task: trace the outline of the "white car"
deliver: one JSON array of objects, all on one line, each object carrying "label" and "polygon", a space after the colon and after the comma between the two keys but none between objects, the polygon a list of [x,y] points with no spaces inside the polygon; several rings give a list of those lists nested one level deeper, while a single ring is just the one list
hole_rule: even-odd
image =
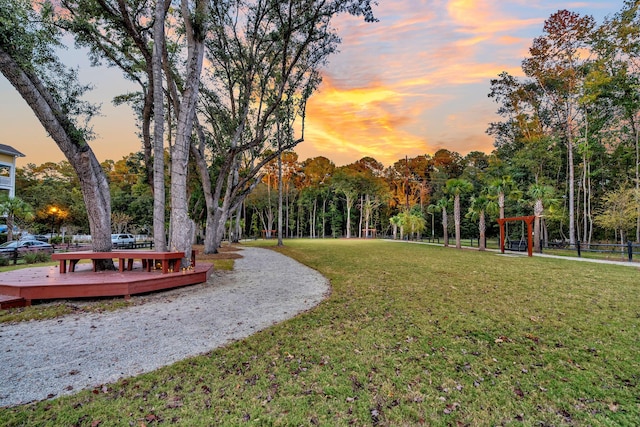
[{"label": "white car", "polygon": [[135,240],[134,236],[130,234],[126,234],[122,233],[123,234],[112,234],[111,237],[112,247],[133,247],[135,244]]}]

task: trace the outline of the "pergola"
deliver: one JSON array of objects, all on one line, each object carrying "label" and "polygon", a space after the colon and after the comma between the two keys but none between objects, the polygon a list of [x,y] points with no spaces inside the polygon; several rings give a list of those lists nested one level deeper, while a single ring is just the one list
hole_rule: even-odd
[{"label": "pergola", "polygon": [[497,220],[500,226],[500,249],[503,254],[505,250],[504,244],[505,236],[505,223],[510,222],[520,221],[524,221],[527,225],[527,246],[528,256],[532,257],[533,251],[533,243],[532,234],[533,223],[535,219],[535,216],[523,216],[519,217],[502,218]]}]

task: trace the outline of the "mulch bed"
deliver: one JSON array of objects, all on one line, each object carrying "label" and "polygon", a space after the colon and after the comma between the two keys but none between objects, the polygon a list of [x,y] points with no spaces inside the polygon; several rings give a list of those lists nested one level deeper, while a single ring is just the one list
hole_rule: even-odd
[{"label": "mulch bed", "polygon": [[193,249],[197,250],[196,259],[205,261],[208,260],[235,259],[244,257],[239,253],[242,249],[236,245],[226,243],[222,245],[222,247],[218,249],[218,253],[214,254],[204,254],[204,245],[194,245]]}]

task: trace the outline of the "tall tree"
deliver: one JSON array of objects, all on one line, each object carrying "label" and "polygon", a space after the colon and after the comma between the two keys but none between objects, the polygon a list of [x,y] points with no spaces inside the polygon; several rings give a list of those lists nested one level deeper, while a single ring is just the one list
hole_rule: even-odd
[{"label": "tall tree", "polygon": [[482,251],[486,250],[486,214],[495,214],[498,210],[498,206],[496,202],[491,200],[486,194],[482,194],[476,197],[472,197],[469,209],[467,216],[474,220],[478,220],[479,240],[479,250]]},{"label": "tall tree", "polygon": [[506,175],[501,178],[493,180],[489,185],[488,189],[489,195],[496,197],[499,210],[499,218],[501,219],[505,218],[505,198],[512,190],[516,190],[516,184],[513,180],[511,176]]},{"label": "tall tree", "polygon": [[534,79],[543,91],[555,115],[557,126],[561,131],[567,147],[569,222],[569,238],[571,244],[575,244],[576,229],[575,222],[575,188],[574,153],[576,137],[580,118],[580,99],[585,69],[583,69],[589,53],[588,44],[595,24],[592,16],[584,16],[565,10],[559,10],[546,20],[544,26],[544,35],[535,39],[529,51],[531,56],[524,60],[522,67],[526,75]]},{"label": "tall tree", "polygon": [[469,181],[458,178],[454,178],[447,181],[446,186],[446,192],[454,197],[454,218],[456,242],[456,248],[461,249],[461,214],[460,199],[461,195],[469,192],[473,190],[473,186]]},{"label": "tall tree", "polygon": [[13,231],[16,221],[23,220],[27,221],[32,219],[34,215],[32,207],[20,198],[18,197],[0,197],[0,214],[6,217],[7,233],[7,241],[13,240]]},{"label": "tall tree", "polygon": [[[156,0],[153,25],[153,48],[151,58],[151,75],[148,81],[151,87],[153,103],[153,119],[154,123],[153,134],[153,192],[154,196],[153,215],[153,227],[154,245],[157,251],[166,251],[165,222],[165,193],[164,130],[165,126],[163,78],[163,59],[165,48],[165,20],[169,1],[161,0]],[[143,120],[142,127],[148,131],[148,105],[143,110]],[[145,96],[145,104],[149,103],[148,96]],[[148,52],[146,58],[148,62]]]},{"label": "tall tree", "polygon": [[449,206],[449,198],[444,197],[440,199],[435,203],[429,206],[428,209],[430,211],[441,212],[442,216],[443,240],[443,245],[447,248],[449,244],[448,231],[448,217],[447,210]]},{"label": "tall tree", "polygon": [[635,193],[635,190],[622,186],[618,189],[607,193],[602,199],[602,206],[599,210],[599,212],[595,217],[595,221],[604,228],[612,230],[617,233],[619,232],[620,240],[620,244],[624,244],[625,240],[626,232],[634,226],[636,213],[638,208],[638,200],[640,200]]},{"label": "tall tree", "polygon": [[541,221],[545,205],[548,205],[554,201],[554,190],[551,186],[538,183],[530,185],[527,194],[533,199],[534,205],[534,251],[539,252],[541,247],[542,236],[541,229]]},{"label": "tall tree", "polygon": [[[304,140],[304,122],[307,100],[320,82],[319,68],[335,50],[339,40],[330,22],[337,14],[346,13],[362,16],[368,21],[374,20],[370,0],[336,0],[317,2],[294,0],[279,2],[255,0],[249,2],[235,0],[216,3],[212,9],[213,28],[214,33],[207,44],[207,57],[212,62],[210,96],[215,101],[223,123],[209,122],[213,134],[219,136],[215,141],[213,156],[222,160],[215,180],[212,201],[222,200],[221,205],[210,206],[211,220],[207,222],[207,234],[205,238],[205,252],[215,251],[220,239],[220,226],[224,224],[229,211],[243,200],[261,178],[260,171],[263,166],[278,156],[280,151],[288,151]],[[278,121],[287,137],[278,147],[274,132]]]},{"label": "tall tree", "polygon": [[346,213],[345,211],[346,223],[346,238],[351,238],[351,211],[358,196],[358,186],[357,177],[345,167],[342,167],[337,169],[332,181],[332,186],[335,192],[343,196],[344,198]]},{"label": "tall tree", "polygon": [[[95,251],[111,251],[110,195],[107,179],[88,142],[91,138],[90,128],[80,122],[87,121],[96,111],[94,107],[84,102],[80,98],[87,88],[78,84],[75,72],[66,68],[55,55],[54,49],[60,46],[58,29],[51,21],[51,6],[45,3],[38,6],[39,13],[33,9],[32,3],[22,0],[7,0],[6,6],[0,9],[0,70],[27,103],[48,133],[62,151],[77,174],[87,210],[92,237],[92,246]],[[113,262],[98,263],[98,268],[113,268]]]}]

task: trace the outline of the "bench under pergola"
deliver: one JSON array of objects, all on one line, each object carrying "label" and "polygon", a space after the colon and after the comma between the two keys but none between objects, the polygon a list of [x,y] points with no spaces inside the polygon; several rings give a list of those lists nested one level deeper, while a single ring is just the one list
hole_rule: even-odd
[{"label": "bench under pergola", "polygon": [[528,256],[532,257],[533,251],[533,240],[532,235],[533,223],[535,219],[535,216],[522,216],[518,217],[501,218],[497,220],[499,224],[500,228],[500,247],[501,253],[505,253],[505,247],[504,243],[505,239],[505,224],[509,222],[524,221],[527,225],[527,248]]}]

